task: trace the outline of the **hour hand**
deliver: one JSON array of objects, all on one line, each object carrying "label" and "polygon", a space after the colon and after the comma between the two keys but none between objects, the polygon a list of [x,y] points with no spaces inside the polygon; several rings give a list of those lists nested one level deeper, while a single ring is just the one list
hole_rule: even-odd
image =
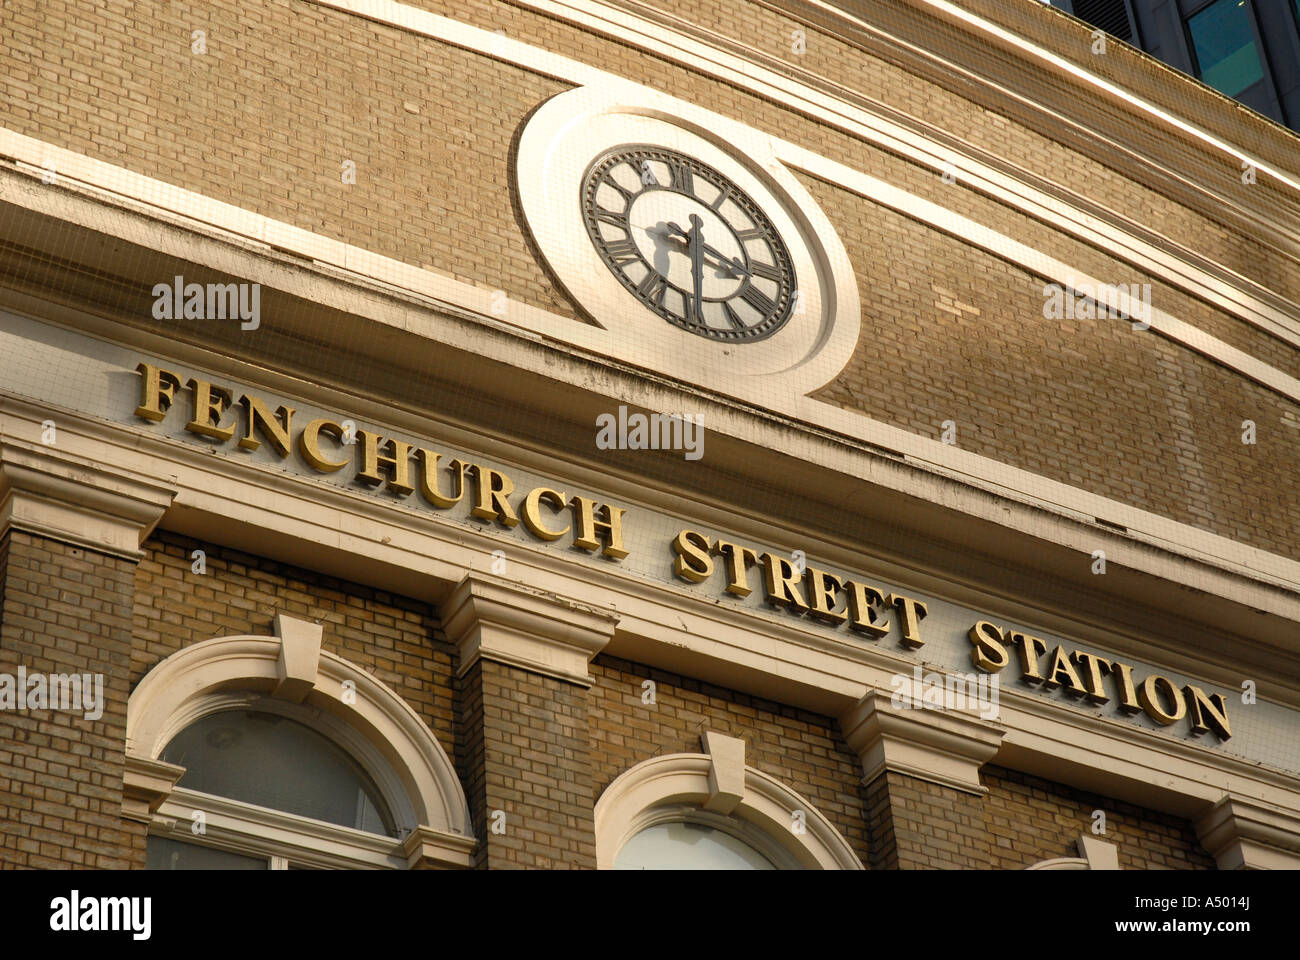
[{"label": "hour hand", "polygon": [[[729,257],[709,244],[703,242],[702,247],[704,254],[716,260],[719,264],[732,272],[748,278],[751,273],[740,260]],[[675,234],[677,238],[689,243],[691,238],[690,233],[684,230],[674,222],[667,223],[670,234]]]}]

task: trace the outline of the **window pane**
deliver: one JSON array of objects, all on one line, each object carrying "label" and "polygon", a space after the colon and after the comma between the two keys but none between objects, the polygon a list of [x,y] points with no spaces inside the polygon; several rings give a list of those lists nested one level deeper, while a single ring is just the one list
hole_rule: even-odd
[{"label": "window pane", "polygon": [[268,859],[238,854],[160,837],[150,836],[147,841],[146,868],[150,870],[268,870]]},{"label": "window pane", "polygon": [[301,723],[273,714],[250,711],[228,711],[206,717],[189,726],[169,743],[160,759],[187,767],[179,786],[370,832],[396,836],[393,820],[372,780],[354,760],[332,742]]},{"label": "window pane", "polygon": [[1263,79],[1263,70],[1254,40],[1247,0],[1219,0],[1188,20],[1202,81],[1227,95],[1234,96]]},{"label": "window pane", "polygon": [[709,826],[686,822],[669,822],[654,825],[635,835],[618,854],[614,868],[620,870],[676,869],[686,870],[775,870],[775,866],[750,846],[725,832]]}]

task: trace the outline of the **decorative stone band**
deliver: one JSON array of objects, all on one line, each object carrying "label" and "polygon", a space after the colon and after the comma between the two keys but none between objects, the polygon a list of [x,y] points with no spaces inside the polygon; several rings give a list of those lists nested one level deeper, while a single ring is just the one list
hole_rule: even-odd
[{"label": "decorative stone band", "polygon": [[173,501],[176,491],[146,479],[59,450],[55,443],[36,445],[6,437],[0,445],[0,536],[13,528],[134,561],[142,556],[140,548]]},{"label": "decorative stone band", "polygon": [[1300,869],[1300,818],[1294,813],[1263,802],[1240,796],[1226,795],[1195,823],[1198,836],[1206,850],[1214,857],[1220,869]]},{"label": "decorative stone band", "polygon": [[1006,727],[961,710],[897,709],[891,704],[891,694],[872,690],[839,719],[847,743],[863,761],[863,783],[869,783],[888,770],[981,796],[989,791],[979,781],[979,768],[998,752]]},{"label": "decorative stone band", "polygon": [[592,685],[587,669],[591,659],[611,640],[619,618],[612,609],[599,609],[487,573],[471,572],[462,580],[442,607],[444,631],[460,651],[458,673],[463,676],[478,659],[492,660],[585,686]]}]

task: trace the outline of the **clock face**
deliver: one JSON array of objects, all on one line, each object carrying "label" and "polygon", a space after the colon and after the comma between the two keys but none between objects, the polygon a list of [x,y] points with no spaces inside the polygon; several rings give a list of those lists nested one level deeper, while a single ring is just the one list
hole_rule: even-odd
[{"label": "clock face", "polygon": [[797,300],[795,272],[787,247],[767,216],[741,188],[715,169],[683,153],[655,146],[622,146],[599,156],[587,171],[581,187],[582,212],[588,234],[607,267],[643,304],[673,325],[703,337],[726,342],[755,342],[771,336],[788,322]]}]

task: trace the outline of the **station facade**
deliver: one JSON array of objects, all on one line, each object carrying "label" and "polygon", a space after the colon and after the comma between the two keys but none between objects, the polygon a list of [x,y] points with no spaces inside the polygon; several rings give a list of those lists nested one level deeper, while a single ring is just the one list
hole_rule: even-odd
[{"label": "station facade", "polygon": [[1097,52],[1091,28],[1039,2],[898,0],[853,4],[720,0],[692,7],[630,0],[259,0],[126,13],[124,7],[72,1],[10,4],[0,33],[0,615],[0,864],[20,868],[290,868],[1228,869],[1300,866],[1300,202],[1296,135],[1120,43]]}]

